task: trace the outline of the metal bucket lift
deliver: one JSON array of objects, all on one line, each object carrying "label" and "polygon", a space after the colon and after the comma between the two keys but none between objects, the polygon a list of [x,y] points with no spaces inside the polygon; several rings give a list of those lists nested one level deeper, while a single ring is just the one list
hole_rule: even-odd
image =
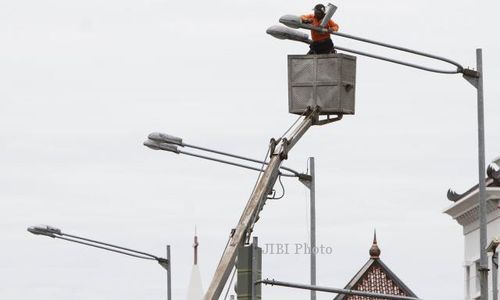
[{"label": "metal bucket lift", "polygon": [[356,57],[344,54],[324,54],[320,55],[288,55],[288,91],[289,113],[296,114],[302,115],[310,108],[318,107],[318,115],[325,115],[354,114],[355,110],[355,88],[356,66]]}]

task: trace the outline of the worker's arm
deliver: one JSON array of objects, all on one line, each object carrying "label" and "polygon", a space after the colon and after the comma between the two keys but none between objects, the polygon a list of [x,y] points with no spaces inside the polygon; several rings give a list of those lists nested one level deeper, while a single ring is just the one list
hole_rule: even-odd
[{"label": "worker's arm", "polygon": [[314,15],[312,14],[306,14],[308,15],[303,15],[300,17],[302,22],[302,23],[307,24],[311,24],[313,21]]},{"label": "worker's arm", "polygon": [[339,25],[334,22],[334,21],[330,19],[328,23],[328,28],[331,29],[336,32],[339,30]]}]

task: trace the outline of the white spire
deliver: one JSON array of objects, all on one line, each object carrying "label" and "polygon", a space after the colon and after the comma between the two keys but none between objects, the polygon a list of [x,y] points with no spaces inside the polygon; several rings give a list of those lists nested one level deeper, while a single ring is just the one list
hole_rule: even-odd
[{"label": "white spire", "polygon": [[203,300],[203,290],[202,286],[201,277],[198,264],[198,245],[199,245],[195,226],[195,232],[193,248],[194,248],[194,263],[192,268],[190,280],[188,290],[187,300]]}]

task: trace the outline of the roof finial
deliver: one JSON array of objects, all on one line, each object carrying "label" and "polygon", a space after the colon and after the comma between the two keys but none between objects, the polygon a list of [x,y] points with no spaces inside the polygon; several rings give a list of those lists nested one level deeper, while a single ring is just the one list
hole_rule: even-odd
[{"label": "roof finial", "polygon": [[374,231],[374,236],[373,243],[369,251],[370,257],[374,259],[378,259],[381,253],[381,251],[378,246],[376,236],[376,228]]}]

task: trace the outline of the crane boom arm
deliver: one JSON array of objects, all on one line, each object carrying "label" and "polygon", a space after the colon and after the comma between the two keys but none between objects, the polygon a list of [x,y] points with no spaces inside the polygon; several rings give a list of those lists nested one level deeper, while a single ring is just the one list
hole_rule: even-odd
[{"label": "crane boom arm", "polygon": [[243,243],[246,237],[248,228],[252,225],[252,221],[259,212],[259,208],[261,208],[266,200],[268,193],[274,185],[277,179],[281,162],[286,159],[288,151],[290,150],[312,125],[316,117],[316,109],[308,114],[290,135],[289,138],[282,139],[272,153],[270,161],[258,182],[247,204],[230,240],[225,249],[209,287],[205,295],[204,300],[214,300],[218,299],[226,283],[231,271],[234,266],[239,246]]}]

